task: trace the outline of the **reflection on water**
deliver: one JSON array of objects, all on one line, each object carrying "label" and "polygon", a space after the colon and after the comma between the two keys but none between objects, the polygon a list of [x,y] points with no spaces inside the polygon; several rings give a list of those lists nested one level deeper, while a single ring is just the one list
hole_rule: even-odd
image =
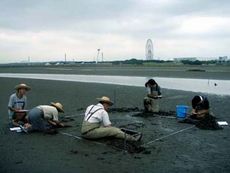
[{"label": "reflection on water", "polygon": [[[0,77],[19,78],[39,79],[54,80],[67,81],[84,82],[97,83],[114,84],[132,86],[144,87],[144,83],[151,77],[143,77],[123,76],[109,76],[103,75],[105,76],[97,75],[78,75],[56,74],[37,74],[17,73],[0,73]],[[230,80],[218,80],[200,79],[178,78],[153,77],[151,78],[154,78],[162,88],[181,90],[187,91],[202,92],[211,94],[226,95],[230,95]]]}]

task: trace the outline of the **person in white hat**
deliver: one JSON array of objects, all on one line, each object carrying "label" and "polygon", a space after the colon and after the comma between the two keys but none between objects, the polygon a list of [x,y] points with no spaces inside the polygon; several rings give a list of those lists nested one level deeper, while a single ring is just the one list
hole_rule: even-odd
[{"label": "person in white hat", "polygon": [[57,102],[58,103],[51,102],[51,104],[49,105],[40,105],[30,110],[28,114],[28,122],[29,122],[31,126],[28,130],[31,131],[41,131],[47,133],[51,132],[49,133],[55,132],[53,128],[54,127],[64,127],[64,124],[59,121],[58,114],[61,113],[59,112],[64,113],[63,105],[62,104]]},{"label": "person in white hat", "polygon": [[27,101],[26,92],[32,89],[27,85],[25,84],[19,84],[15,86],[15,88],[16,92],[10,96],[8,104],[8,112],[10,121],[12,121],[12,125],[15,126],[19,126],[21,122],[22,123],[27,123],[26,116]]},{"label": "person in white hat", "polygon": [[111,122],[110,121],[109,116],[107,112],[109,108],[109,107],[113,105],[113,102],[108,97],[104,96],[103,97],[96,99],[100,102],[97,104],[88,106],[86,110],[84,119],[82,124],[81,133],[84,138],[91,139],[97,139],[107,137],[113,137],[122,139],[126,139],[128,141],[137,141],[141,140],[142,134],[137,134],[134,136],[125,133],[120,129],[112,126]]}]

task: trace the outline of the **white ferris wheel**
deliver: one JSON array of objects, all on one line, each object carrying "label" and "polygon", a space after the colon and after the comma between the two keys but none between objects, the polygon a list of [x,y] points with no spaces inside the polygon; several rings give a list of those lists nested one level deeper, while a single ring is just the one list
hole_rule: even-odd
[{"label": "white ferris wheel", "polygon": [[146,60],[153,60],[153,44],[151,39],[148,39],[146,43],[145,52],[146,56]]}]

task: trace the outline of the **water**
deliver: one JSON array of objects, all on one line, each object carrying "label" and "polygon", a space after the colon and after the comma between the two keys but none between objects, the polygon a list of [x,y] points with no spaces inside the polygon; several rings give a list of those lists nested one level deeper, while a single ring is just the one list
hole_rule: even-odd
[{"label": "water", "polygon": [[145,77],[123,76],[117,76],[95,75],[84,75],[62,74],[38,74],[18,73],[0,73],[0,77],[17,78],[37,79],[50,80],[69,81],[78,82],[97,83],[110,84],[114,84],[130,86],[144,87],[145,82],[150,78],[154,78],[162,88],[181,90],[187,91],[200,92],[211,94],[224,95],[230,95],[230,80],[217,80],[201,79],[179,78],[154,77]]}]

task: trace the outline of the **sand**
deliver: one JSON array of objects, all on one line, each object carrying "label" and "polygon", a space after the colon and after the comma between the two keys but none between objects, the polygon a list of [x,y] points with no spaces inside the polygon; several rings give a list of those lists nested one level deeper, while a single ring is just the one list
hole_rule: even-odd
[{"label": "sand", "polygon": [[[0,78],[1,85],[0,110],[0,134],[1,138],[0,145],[0,172],[22,172],[26,173],[37,172],[54,172],[58,173],[65,172],[117,172],[121,173],[128,172],[230,172],[230,150],[229,146],[230,142],[230,130],[229,125],[222,130],[202,130],[187,124],[178,123],[175,118],[157,117],[131,117],[137,112],[111,112],[110,115],[111,120],[115,126],[121,126],[130,123],[143,123],[144,127],[138,127],[137,130],[143,132],[143,143],[147,143],[154,140],[186,128],[191,128],[187,130],[154,142],[146,148],[149,151],[136,154],[130,154],[126,152],[117,150],[109,146],[103,144],[77,139],[73,137],[63,135],[62,133],[72,134],[78,136],[84,110],[88,105],[96,103],[95,98],[104,95],[111,97],[115,102],[114,108],[126,107],[131,108],[137,107],[143,110],[142,101],[145,94],[145,89],[141,87],[134,87],[100,84],[92,84],[72,82],[48,81],[44,80],[14,79]],[[7,106],[9,95],[14,92],[13,87],[20,82],[24,82],[31,86],[33,90],[28,93],[29,108],[41,104],[48,104],[52,101],[59,101],[63,103],[65,110],[65,114],[61,115],[71,117],[69,123],[74,126],[63,129],[59,129],[59,133],[55,135],[46,135],[39,133],[27,134],[10,132],[7,125],[8,121]],[[162,91],[164,98],[160,99],[161,109],[165,111],[175,111],[175,105],[182,104],[190,105],[190,101],[193,96],[198,93],[163,89]],[[230,100],[229,96],[208,95],[212,110],[218,119],[230,122],[229,110]]]}]

